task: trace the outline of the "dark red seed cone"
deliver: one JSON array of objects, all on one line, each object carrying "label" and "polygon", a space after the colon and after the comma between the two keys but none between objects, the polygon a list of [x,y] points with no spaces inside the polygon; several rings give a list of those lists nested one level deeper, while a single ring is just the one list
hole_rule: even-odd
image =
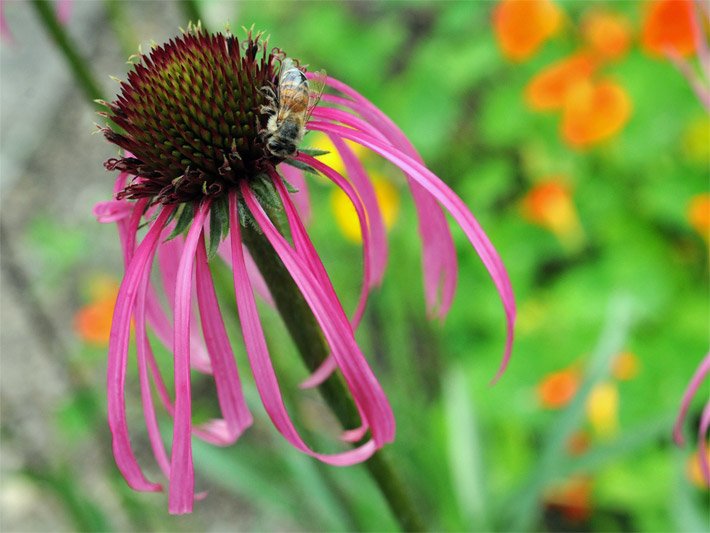
[{"label": "dark red seed cone", "polygon": [[277,65],[284,55],[276,49],[269,51],[265,40],[250,32],[242,43],[230,35],[204,33],[198,26],[143,56],[121,85],[116,101],[104,104],[109,111],[102,114],[122,129],[106,127],[103,131],[108,140],[130,153],[130,157],[109,159],[105,165],[109,170],[121,170],[137,176],[135,180],[120,193],[118,197],[133,198],[149,197],[164,204],[188,202],[206,196],[220,196],[243,180],[260,173],[272,158],[265,149],[261,132],[266,120],[259,110],[268,103],[263,87],[275,88]]}]

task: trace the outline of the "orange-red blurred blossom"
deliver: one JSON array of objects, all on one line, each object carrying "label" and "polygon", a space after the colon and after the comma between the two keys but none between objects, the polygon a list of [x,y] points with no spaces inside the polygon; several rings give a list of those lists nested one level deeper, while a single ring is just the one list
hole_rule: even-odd
[{"label": "orange-red blurred blossom", "polygon": [[691,226],[706,242],[710,242],[710,194],[706,193],[694,196],[691,200],[687,209],[687,217]]},{"label": "orange-red blurred blossom", "polygon": [[564,183],[564,177],[553,177],[533,186],[522,201],[522,213],[525,219],[554,233],[561,243],[570,249],[575,249],[583,242],[584,236],[570,190]]},{"label": "orange-red blurred blossom", "polygon": [[659,0],[646,3],[646,7],[641,36],[641,45],[646,52],[655,56],[665,56],[670,52],[675,52],[683,56],[688,56],[696,51],[696,44],[693,33],[693,0]]},{"label": "orange-red blurred blossom", "polygon": [[101,279],[93,282],[90,289],[91,295],[90,303],[78,310],[74,317],[74,329],[80,339],[87,343],[104,346],[108,344],[114,308],[119,286],[114,280]]},{"label": "orange-red blurred blossom", "polygon": [[556,34],[560,28],[562,16],[558,7],[549,0],[503,0],[497,6],[493,14],[493,23],[497,40],[502,51],[507,58],[514,61],[523,61],[531,57],[547,39]]}]

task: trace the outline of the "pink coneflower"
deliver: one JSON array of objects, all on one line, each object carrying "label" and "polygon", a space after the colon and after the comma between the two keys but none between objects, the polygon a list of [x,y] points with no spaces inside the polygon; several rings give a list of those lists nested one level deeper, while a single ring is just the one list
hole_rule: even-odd
[{"label": "pink coneflower", "polygon": [[[310,82],[311,94],[318,83],[325,83],[334,92],[323,96],[306,127],[330,136],[347,169],[348,179],[304,151],[299,152],[273,135],[274,124],[269,122],[286,95],[309,90],[309,81],[316,76],[289,59],[280,50],[268,48],[262,36],[249,34],[242,43],[231,35],[209,35],[196,27],[166,44],[152,49],[128,75],[115,102],[105,103],[105,116],[117,126],[102,129],[108,140],[126,151],[124,156],[107,161],[106,168],[121,171],[115,185],[115,201],[103,202],[95,208],[99,221],[117,222],[127,269],[119,290],[108,348],[108,415],[117,466],[134,490],[161,491],[161,485],[145,477],[131,446],[126,419],[124,386],[132,318],[134,322],[140,382],[145,421],[155,457],[169,483],[169,509],[171,513],[191,512],[195,500],[191,434],[222,446],[234,442],[252,421],[213,285],[207,259],[218,253],[232,267],[239,321],[259,396],[278,431],[297,449],[333,466],[362,462],[394,438],[395,420],[390,405],[353,336],[369,294],[382,280],[388,255],[385,230],[370,178],[347,145],[345,139],[373,150],[405,172],[419,215],[419,229],[423,246],[424,287],[430,314],[444,317],[452,303],[458,270],[453,241],[441,206],[445,207],[462,228],[489,271],[502,299],[507,319],[507,340],[500,372],[506,367],[513,338],[515,301],[502,261],[466,205],[424,163],[401,131],[378,108],[337,79],[324,78]],[[285,267],[317,321],[332,354],[309,383],[320,383],[329,372],[338,369],[350,391],[361,419],[361,427],[346,429],[343,440],[367,441],[341,453],[323,454],[311,450],[299,436],[286,410],[271,362],[256,307],[254,291],[278,301],[278,287],[266,286],[244,245],[260,237]],[[304,196],[303,168],[320,173],[340,187],[356,208],[363,238],[364,283],[356,311],[348,318],[305,229],[301,214],[308,209]],[[213,376],[223,418],[201,426],[192,426],[190,368]],[[174,399],[170,395],[154,358],[146,332],[147,323],[155,330],[156,336],[174,353]],[[158,432],[151,382],[165,408],[175,420],[170,458]],[[156,255],[170,314],[162,308],[157,288],[149,275]],[[202,333],[200,338],[191,301],[195,294]],[[136,243],[139,228],[148,228],[139,245]],[[300,140],[299,130],[291,138]]]},{"label": "pink coneflower", "polygon": [[[673,436],[676,443],[680,446],[684,445],[683,430],[683,425],[692,400],[697,393],[706,378],[710,372],[710,353],[708,353],[699,366],[688,385],[683,396],[680,410],[674,426]],[[700,424],[698,430],[698,438],[699,460],[702,474],[706,484],[710,487],[710,465],[708,455],[708,445],[707,440],[710,429],[710,401],[706,401],[701,417]]]}]

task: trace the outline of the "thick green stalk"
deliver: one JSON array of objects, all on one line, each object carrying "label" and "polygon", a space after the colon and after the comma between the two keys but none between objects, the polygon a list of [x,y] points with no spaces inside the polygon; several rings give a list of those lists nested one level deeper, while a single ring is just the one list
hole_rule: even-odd
[{"label": "thick green stalk", "polygon": [[[244,228],[243,238],[269,287],[277,308],[308,369],[315,371],[328,355],[329,350],[320,328],[309,307],[287,270],[265,237],[251,228]],[[386,455],[380,450],[364,464],[382,493],[395,518],[403,531],[425,531],[424,526],[417,509],[409,497],[402,482]],[[319,387],[321,393],[345,429],[351,429],[357,427],[360,421],[357,409],[341,376],[336,373]]]},{"label": "thick green stalk", "polygon": [[88,68],[88,62],[80,56],[74,43],[57,18],[54,9],[54,3],[46,0],[32,0],[32,4],[37,14],[45,29],[65,58],[77,82],[90,100],[100,99],[103,98],[101,89]]}]

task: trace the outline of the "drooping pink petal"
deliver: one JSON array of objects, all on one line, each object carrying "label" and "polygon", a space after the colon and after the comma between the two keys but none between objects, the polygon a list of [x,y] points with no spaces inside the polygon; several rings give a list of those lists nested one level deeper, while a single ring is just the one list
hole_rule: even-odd
[{"label": "drooping pink petal", "polygon": [[703,410],[698,432],[698,450],[700,461],[701,470],[707,486],[710,487],[710,464],[708,460],[708,454],[709,456],[707,440],[710,427],[710,401],[708,401]]},{"label": "drooping pink petal", "polygon": [[[458,271],[456,255],[452,237],[444,216],[439,206],[416,180],[407,175],[410,188],[418,215],[418,227],[423,247],[423,262],[425,297],[430,315],[444,318],[450,308],[456,288]],[[373,104],[353,89],[341,82],[329,77],[326,84],[350,97],[346,99],[330,95],[323,95],[324,101],[331,101],[347,107],[356,112],[388,139],[388,141],[402,152],[423,165],[423,160],[407,138],[389,118]],[[347,113],[334,113],[333,118],[349,126],[363,129],[362,121],[347,117]],[[328,112],[336,111],[328,108]]]},{"label": "drooping pink petal", "polygon": [[10,29],[9,25],[5,16],[5,0],[0,0],[0,39],[9,44],[13,44],[14,39]]},{"label": "drooping pink petal", "polygon": [[223,417],[224,432],[221,439],[213,443],[220,445],[226,445],[235,442],[241,434],[252,422],[252,418],[243,395],[239,374],[234,356],[221,314],[208,264],[203,232],[200,237],[197,249],[196,287],[202,327],[204,336],[212,366],[219,404]]},{"label": "drooping pink petal", "polygon": [[153,454],[165,477],[169,480],[170,474],[170,464],[160,432],[156,416],[152,395],[148,366],[148,359],[153,357],[146,329],[145,306],[150,274],[148,269],[144,274],[140,284],[135,310],[135,324],[136,346],[141,397],[145,422]]},{"label": "drooping pink petal", "polygon": [[371,248],[371,256],[372,282],[374,286],[381,284],[386,267],[388,255],[387,237],[383,217],[378,202],[374,187],[367,174],[362,164],[347,144],[335,136],[330,137],[331,141],[342,159],[347,171],[347,175],[358,195],[361,199],[367,215],[368,228],[370,232]]},{"label": "drooping pink petal", "polygon": [[[183,237],[179,236],[162,243],[158,250],[158,262],[160,270],[162,283],[168,302],[174,301],[177,275],[177,268],[183,249]],[[204,374],[212,374],[211,361],[201,337],[197,323],[192,319],[190,323],[191,357],[191,366]],[[151,300],[149,317],[151,325],[155,330],[161,341],[165,341],[166,346],[171,347],[172,343],[172,329],[159,304],[154,296]],[[165,240],[169,236],[171,228],[166,228],[164,235]],[[193,307],[193,317],[195,312]]]},{"label": "drooping pink petal", "polygon": [[174,374],[175,404],[173,442],[171,460],[169,495],[169,513],[174,514],[184,514],[192,511],[194,500],[194,468],[192,457],[191,435],[192,431],[191,408],[190,344],[190,327],[193,268],[195,261],[196,250],[211,203],[204,199],[197,209],[185,241],[177,272],[174,306]]},{"label": "drooping pink petal", "polygon": [[118,467],[127,482],[133,489],[143,491],[160,491],[162,486],[148,481],[144,476],[136,460],[131,447],[128,432],[125,408],[125,378],[131,318],[140,284],[151,263],[163,227],[174,207],[166,206],[161,211],[133,256],[128,266],[117,297],[110,334],[107,373],[108,418],[112,436],[114,456]]},{"label": "drooping pink petal", "polygon": [[133,203],[122,200],[99,201],[93,208],[92,213],[99,223],[111,223],[128,218],[133,210]]},{"label": "drooping pink petal", "polygon": [[[244,249],[244,256],[251,284],[256,294],[272,307],[275,307],[275,303],[267,285],[262,275],[248,250]],[[218,246],[218,255],[231,269],[232,265],[231,250],[226,239]]]},{"label": "drooping pink petal", "polygon": [[307,226],[310,222],[312,217],[312,213],[307,183],[303,175],[303,171],[292,166],[284,164],[278,167],[285,180],[291,185],[297,189],[297,192],[292,193],[292,197],[301,218]]},{"label": "drooping pink petal", "polygon": [[352,129],[321,122],[309,122],[308,128],[314,130],[341,136],[356,142],[378,153],[401,169],[420,184],[421,188],[429,193],[446,208],[460,226],[479,255],[490,275],[501,297],[507,320],[507,338],[503,360],[494,381],[501,376],[507,365],[512,347],[515,317],[515,302],[508,275],[495,249],[477,221],[460,198],[444,183],[423,165],[400,151],[375,139],[369,135],[358,132]]},{"label": "drooping pink petal", "polygon": [[353,395],[354,400],[364,417],[363,423],[368,424],[377,448],[394,439],[395,423],[391,408],[381,387],[355,341],[352,329],[339,301],[324,291],[312,272],[291,248],[266,215],[246,183],[242,183],[241,191],[248,207],[260,227],[298,286],[321,328],[345,380]]},{"label": "drooping pink petal", "polygon": [[[364,461],[371,456],[378,447],[375,441],[371,440],[358,448],[335,454],[319,454],[310,449],[303,441],[293,425],[284,404],[270,359],[243,259],[241,233],[237,211],[236,191],[230,194],[230,232],[233,254],[235,290],[242,330],[256,384],[266,411],[279,431],[297,449],[324,462],[338,466],[345,466]],[[285,263],[299,264],[301,274],[308,276],[310,282],[314,283],[311,271],[302,264],[291,251],[286,258]],[[258,203],[254,198],[246,196],[250,209],[257,209]],[[283,251],[282,245],[290,250],[288,244],[284,241],[276,244]],[[251,194],[247,185],[242,188],[243,194]],[[278,233],[272,226],[263,230],[273,235],[271,230]],[[268,219],[263,213],[264,221],[258,221],[262,227]],[[262,213],[254,214],[257,220],[262,217]]]},{"label": "drooping pink petal", "polygon": [[710,351],[704,358],[696,371],[692,377],[684,393],[682,398],[680,410],[675,422],[673,432],[673,436],[676,443],[680,446],[684,446],[683,428],[683,424],[692,400],[710,371]]},{"label": "drooping pink petal", "polygon": [[[359,196],[350,183],[340,174],[314,157],[303,154],[299,154],[296,159],[310,166],[322,173],[344,191],[354,206],[358,217],[363,238],[363,284],[356,309],[351,319],[351,323],[354,330],[358,327],[363,315],[367,304],[369,293],[374,284],[372,277],[373,266],[376,260],[373,255],[373,248],[371,244],[371,233],[368,227],[367,215]],[[295,241],[297,251],[303,255],[307,260],[312,260],[311,268],[325,288],[330,286],[327,273],[322,265],[314,248],[305,241]],[[313,387],[319,385],[335,370],[336,366],[329,356],[319,368],[306,380],[300,385],[304,388]],[[273,181],[283,199],[287,194],[277,175]],[[337,299],[337,295],[333,291],[332,298]]]}]

